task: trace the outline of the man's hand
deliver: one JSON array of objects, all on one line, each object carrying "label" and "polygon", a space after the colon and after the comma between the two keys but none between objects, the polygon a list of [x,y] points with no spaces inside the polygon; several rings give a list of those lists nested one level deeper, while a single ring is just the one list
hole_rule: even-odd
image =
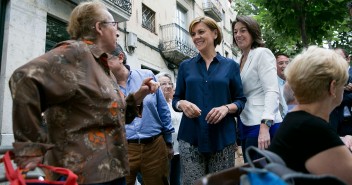
[{"label": "man's hand", "polygon": [[167,146],[168,154],[168,159],[171,160],[172,159],[174,155],[174,151],[172,146]]},{"label": "man's hand", "polygon": [[155,93],[160,86],[160,83],[158,82],[154,82],[156,81],[152,80],[152,78],[146,78],[143,82],[141,88],[145,88],[143,87],[147,86],[149,91],[147,92],[150,93]]},{"label": "man's hand", "polygon": [[150,77],[145,79],[144,79],[140,88],[135,94],[135,97],[137,104],[141,104],[141,103],[145,97],[149,94],[154,93],[156,92],[160,85],[160,83],[152,80],[154,78]]},{"label": "man's hand", "polygon": [[352,91],[352,83],[348,83],[344,88],[344,90],[348,91]]}]

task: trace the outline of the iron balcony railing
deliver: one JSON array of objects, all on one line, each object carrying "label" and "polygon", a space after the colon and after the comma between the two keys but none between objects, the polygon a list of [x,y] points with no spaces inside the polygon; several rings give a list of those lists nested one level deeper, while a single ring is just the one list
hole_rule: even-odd
[{"label": "iron balcony railing", "polygon": [[187,30],[186,30],[177,24],[175,23],[170,23],[172,24],[162,25],[161,28],[161,49],[165,56],[170,59],[175,63],[179,64],[182,60],[196,56],[198,52],[196,48],[195,48],[191,38],[190,35]]},{"label": "iron balcony railing", "polygon": [[[112,14],[116,21],[121,22],[123,22],[128,21],[131,16],[132,12],[132,5],[131,0],[101,0],[101,2],[105,4]],[[88,0],[66,0],[68,1],[76,5],[77,5],[82,2],[86,1],[90,1]]]},{"label": "iron balcony railing", "polygon": [[104,0],[110,2],[116,6],[119,7],[124,10],[130,14],[132,14],[132,2],[131,4],[130,0]]},{"label": "iron balcony railing", "polygon": [[203,10],[206,15],[214,19],[215,21],[220,22],[222,21],[222,16],[221,11],[222,7],[221,3],[217,0],[207,0],[203,2]]}]

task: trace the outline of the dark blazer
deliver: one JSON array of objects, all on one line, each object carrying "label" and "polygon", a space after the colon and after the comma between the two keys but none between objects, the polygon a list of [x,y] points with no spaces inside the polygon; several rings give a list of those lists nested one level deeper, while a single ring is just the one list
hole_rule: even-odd
[{"label": "dark blazer", "polygon": [[[344,91],[343,98],[343,99],[340,105],[334,109],[330,115],[330,122],[337,131],[340,136],[346,135],[347,134],[351,135],[352,133],[352,119],[350,119],[351,124],[350,122],[348,125],[342,123],[344,120],[344,108],[346,105],[349,111],[350,111],[350,115],[352,115],[351,109],[352,103],[352,91]],[[352,83],[352,68],[349,68],[349,74],[348,83]]]}]

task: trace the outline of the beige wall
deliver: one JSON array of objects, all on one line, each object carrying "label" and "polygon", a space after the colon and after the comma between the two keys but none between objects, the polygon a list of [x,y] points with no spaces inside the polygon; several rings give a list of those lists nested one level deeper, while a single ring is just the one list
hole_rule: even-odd
[{"label": "beige wall", "polygon": [[[160,38],[160,26],[176,22],[176,10],[177,4],[181,6],[187,10],[187,25],[196,17],[205,15],[202,7],[204,0],[176,0],[172,1],[158,0],[132,0],[132,15],[129,21],[125,24],[120,24],[120,27],[125,28],[127,32],[131,32],[136,33],[138,38],[148,43],[158,49]],[[158,52],[139,42],[134,53],[129,56],[129,62],[132,67],[140,67],[140,65],[144,65],[159,71],[171,72],[167,68],[165,63]],[[224,38],[224,42],[216,48],[224,56],[226,50],[229,54],[229,58],[235,58],[232,54],[231,48],[232,40],[231,26],[230,21],[235,19],[235,13],[231,10],[229,2],[226,0],[220,0],[222,8],[225,12],[224,17],[225,22],[219,22],[219,24],[223,30]],[[153,33],[141,26],[142,22],[142,3],[154,11],[156,14],[155,23],[156,21],[156,33]]]},{"label": "beige wall", "polygon": [[46,20],[47,12],[63,20],[67,20],[71,10],[74,7],[66,1],[50,0],[11,0],[9,3],[5,20],[3,51],[1,71],[1,77],[0,79],[1,83],[0,92],[2,93],[0,102],[1,110],[0,114],[1,124],[1,145],[9,145],[13,142],[12,129],[12,102],[10,92],[8,86],[8,81],[13,71],[20,66],[45,52],[46,26]]}]

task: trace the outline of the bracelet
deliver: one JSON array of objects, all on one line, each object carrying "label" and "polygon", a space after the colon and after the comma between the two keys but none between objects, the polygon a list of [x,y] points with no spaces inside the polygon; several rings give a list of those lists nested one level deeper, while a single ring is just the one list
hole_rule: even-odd
[{"label": "bracelet", "polygon": [[230,111],[230,109],[228,105],[224,105],[228,110],[228,114]]}]

